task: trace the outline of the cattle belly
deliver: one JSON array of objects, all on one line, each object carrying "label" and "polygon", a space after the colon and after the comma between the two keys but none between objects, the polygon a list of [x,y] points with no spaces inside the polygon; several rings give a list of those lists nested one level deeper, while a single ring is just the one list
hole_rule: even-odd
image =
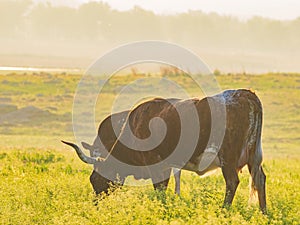
[{"label": "cattle belly", "polygon": [[184,169],[195,172],[200,175],[202,175],[209,171],[216,169],[220,167],[221,167],[221,162],[217,154],[217,152],[208,152],[206,149],[198,158],[197,163],[189,162],[182,168]]}]

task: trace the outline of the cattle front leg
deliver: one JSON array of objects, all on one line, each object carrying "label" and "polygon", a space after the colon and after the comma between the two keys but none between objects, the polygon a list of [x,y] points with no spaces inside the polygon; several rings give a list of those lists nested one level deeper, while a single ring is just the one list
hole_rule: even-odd
[{"label": "cattle front leg", "polygon": [[175,194],[180,195],[180,184],[181,170],[176,168],[173,168],[173,170],[175,181]]},{"label": "cattle front leg", "polygon": [[153,186],[155,190],[164,191],[166,190],[169,182],[169,178],[165,180],[160,182],[154,183],[153,182]]},{"label": "cattle front leg", "polygon": [[151,177],[153,185],[153,186],[155,190],[164,191],[166,190],[168,185],[171,171],[171,168]]},{"label": "cattle front leg", "polygon": [[237,188],[239,183],[238,173],[237,173],[236,169],[223,167],[222,170],[223,175],[226,183],[226,190],[225,197],[223,205],[223,207],[225,206],[229,206],[231,205]]}]

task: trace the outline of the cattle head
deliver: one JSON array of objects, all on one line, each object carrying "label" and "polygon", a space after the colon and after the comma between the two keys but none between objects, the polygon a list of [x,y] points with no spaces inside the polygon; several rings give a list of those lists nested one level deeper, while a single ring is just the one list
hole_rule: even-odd
[{"label": "cattle head", "polygon": [[[104,119],[99,126],[98,130],[98,134],[92,145],[85,142],[81,143],[84,148],[90,151],[90,157],[84,155],[84,154],[79,147],[71,143],[62,142],[73,147],[76,151],[80,159],[84,162],[94,165],[94,169],[90,177],[90,181],[94,189],[95,193],[99,193],[103,191],[107,192],[109,185],[110,180],[108,180],[104,177],[102,177],[99,171],[103,171],[104,168],[100,168],[103,166],[105,167],[104,159],[102,158],[107,158],[109,155],[109,150],[111,149],[120,133],[123,126],[130,111],[129,110],[116,113],[112,114]],[[109,168],[105,168],[107,169],[106,173],[110,172],[113,173]],[[115,177],[115,174],[112,174],[112,177]]]},{"label": "cattle head", "polygon": [[[102,170],[101,169],[101,164],[98,163],[94,164],[94,170],[93,170],[91,175],[90,176],[90,183],[91,183],[95,193],[97,195],[103,192],[107,194],[109,189],[110,185],[109,185],[111,181],[108,179],[102,176],[98,171]],[[102,143],[97,139],[101,139],[99,137],[99,135],[96,139],[93,146],[85,142],[81,142],[82,146],[86,149],[90,151],[90,156],[95,158],[104,157],[102,158],[107,157],[108,153],[106,149],[103,149],[106,147],[96,146],[95,143]]]},{"label": "cattle head", "polygon": [[89,150],[91,151],[91,156],[86,156],[83,152],[76,144],[68,142],[62,141],[65,144],[70,146],[74,148],[79,158],[84,162],[88,164],[92,164],[94,165],[94,169],[90,177],[90,181],[96,194],[98,194],[103,193],[101,192],[107,193],[111,183],[118,183],[122,185],[123,184],[122,180],[118,177],[117,173],[113,171],[109,171],[111,174],[111,176],[117,178],[113,181],[112,181],[101,175],[100,170],[103,169],[107,169],[107,164],[106,159],[100,157],[95,155],[99,155],[99,152],[93,150]]}]

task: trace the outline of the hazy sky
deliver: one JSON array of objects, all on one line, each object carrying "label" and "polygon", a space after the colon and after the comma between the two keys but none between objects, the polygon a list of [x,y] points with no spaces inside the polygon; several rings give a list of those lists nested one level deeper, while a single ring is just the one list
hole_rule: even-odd
[{"label": "hazy sky", "polygon": [[[103,2],[107,2],[113,8],[121,10],[126,10],[131,9],[135,4],[145,9],[151,10],[157,13],[169,13],[184,12],[190,10],[201,10],[205,12],[216,12],[220,14],[235,15],[245,19],[255,15],[278,19],[294,19],[300,16],[300,0],[103,0]],[[53,4],[63,4],[77,6],[81,3],[87,2],[90,0],[50,0]],[[49,1],[49,0],[35,0],[38,1]]]}]

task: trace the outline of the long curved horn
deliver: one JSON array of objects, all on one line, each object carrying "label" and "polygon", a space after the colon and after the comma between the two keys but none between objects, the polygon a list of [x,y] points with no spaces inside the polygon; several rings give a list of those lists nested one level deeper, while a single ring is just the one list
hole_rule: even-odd
[{"label": "long curved horn", "polygon": [[62,140],[62,144],[63,143],[70,146],[74,148],[79,158],[84,162],[88,164],[94,164],[98,162],[105,161],[103,158],[97,157],[92,157],[86,156],[80,148],[75,144],[68,142]]}]

